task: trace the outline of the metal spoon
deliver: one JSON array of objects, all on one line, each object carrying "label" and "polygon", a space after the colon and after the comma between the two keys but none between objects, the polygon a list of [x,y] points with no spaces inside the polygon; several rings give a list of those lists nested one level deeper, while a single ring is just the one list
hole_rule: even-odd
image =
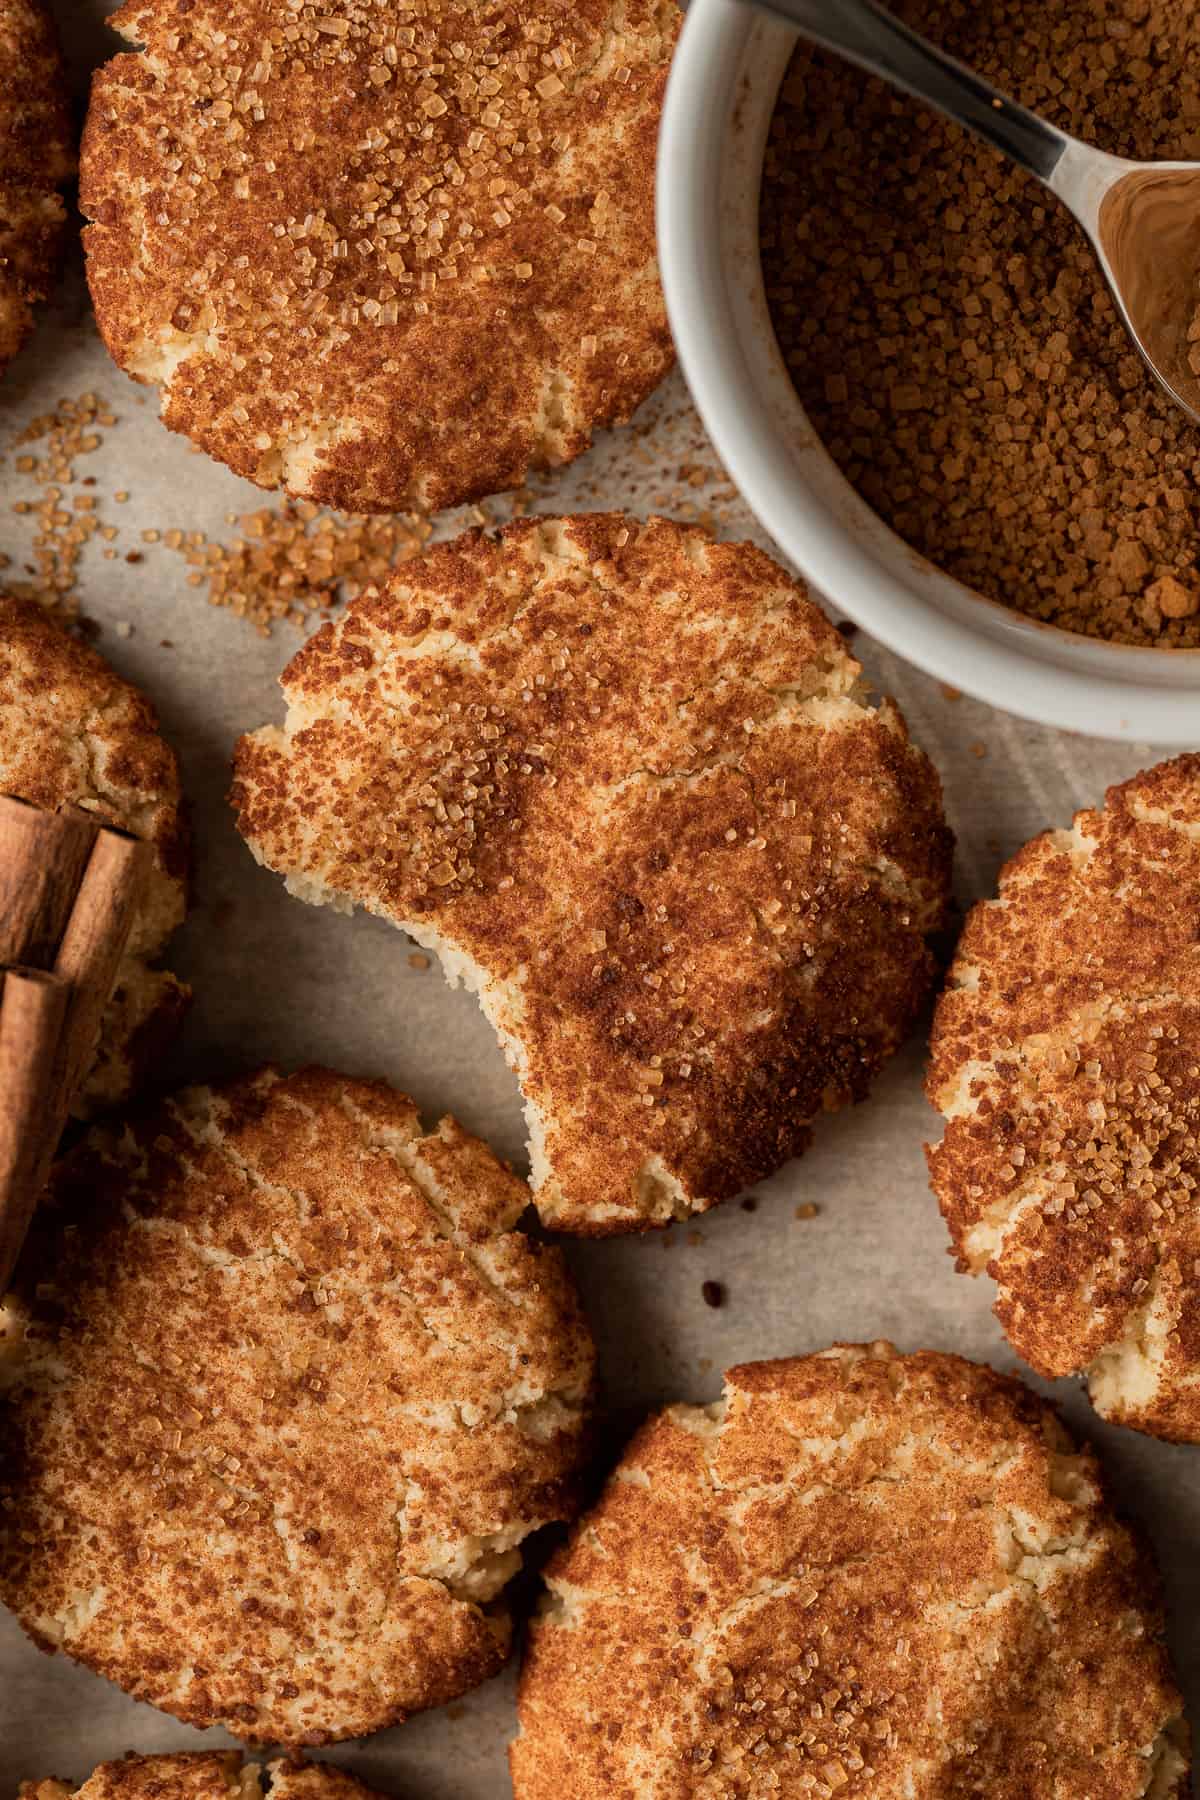
[{"label": "metal spoon", "polygon": [[1200,335],[1200,162],[1135,162],[1102,152],[1057,129],[913,32],[873,0],[752,0],[757,6],[789,22],[814,42],[926,102],[993,145],[1039,179],[1067,206],[1090,239],[1125,326],[1154,377],[1187,414],[1200,423],[1200,377],[1188,360],[1200,347],[1188,338],[1193,326]]}]

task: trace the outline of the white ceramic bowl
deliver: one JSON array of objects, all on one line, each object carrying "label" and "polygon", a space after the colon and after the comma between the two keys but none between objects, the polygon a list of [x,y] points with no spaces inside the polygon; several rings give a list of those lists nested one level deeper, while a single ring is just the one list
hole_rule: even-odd
[{"label": "white ceramic bowl", "polygon": [[795,39],[793,32],[736,0],[691,0],[668,88],[660,145],[658,211],[660,256],[668,308],[682,366],[717,453],[762,525],[819,592],[881,642],[940,679],[1012,713],[1073,731],[1173,746],[1200,746],[1200,652],[1115,647],[1033,622],[953,581],[899,539],[854,492],[823,448],[792,387],[769,321],[758,250],[758,200],[764,147],[778,89]]}]

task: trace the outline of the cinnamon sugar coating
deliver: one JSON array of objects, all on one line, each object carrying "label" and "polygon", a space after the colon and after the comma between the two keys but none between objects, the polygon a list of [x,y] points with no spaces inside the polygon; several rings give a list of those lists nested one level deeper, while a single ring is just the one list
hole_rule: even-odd
[{"label": "cinnamon sugar coating", "polygon": [[18,351],[33,326],[35,305],[46,298],[61,249],[67,215],[60,190],[73,173],[74,159],[64,70],[50,17],[41,0],[0,0],[0,372]]},{"label": "cinnamon sugar coating", "polygon": [[521,522],[495,537],[474,531],[408,564],[309,641],[283,675],[288,721],[241,740],[232,800],[249,847],[302,898],[381,914],[439,953],[447,974],[475,989],[523,1086],[537,1207],[554,1227],[592,1234],[638,1229],[704,1210],[772,1172],[807,1145],[814,1118],[858,1098],[913,1024],[932,976],[926,939],[943,921],[951,847],[937,777],[890,701],[872,711],[845,643],[794,580],[754,546],[713,544],[696,528],[600,515]]},{"label": "cinnamon sugar coating", "polygon": [[1001,873],[997,899],[977,905],[968,919],[935,1020],[927,1091],[947,1121],[942,1142],[928,1152],[931,1175],[962,1269],[996,1278],[997,1312],[1014,1347],[1042,1375],[1086,1374],[1093,1403],[1108,1418],[1168,1438],[1200,1443],[1200,831],[1200,755],[1165,762],[1110,790],[1103,809],[1078,812],[1070,830],[1048,831],[1026,845]]},{"label": "cinnamon sugar coating", "polygon": [[654,224],[655,145],[667,70],[681,16],[677,0],[386,0],[190,0],[130,0],[109,21],[144,52],[117,56],[96,76],[84,139],[81,188],[90,284],[101,330],[116,361],[135,377],[161,385],[163,419],[247,478],[350,511],[434,510],[517,486],[531,468],[569,462],[588,446],[595,427],[625,420],[670,369],[673,355],[657,270]]},{"label": "cinnamon sugar coating", "polygon": [[672,1407],[640,1430],[593,1508],[547,1568],[548,1601],[532,1628],[519,1694],[521,1732],[510,1749],[515,1800],[610,1800],[617,1795],[646,1800],[1055,1800],[1162,1800],[1187,1794],[1186,1727],[1161,1641],[1156,1577],[1130,1533],[1109,1514],[1093,1454],[1077,1450],[1051,1411],[1019,1383],[947,1354],[901,1355],[879,1344],[733,1368],[717,1407]]},{"label": "cinnamon sugar coating", "polygon": [[500,1669],[511,1631],[502,1596],[528,1533],[571,1514],[593,1363],[592,1344],[561,1260],[513,1229],[529,1198],[526,1187],[451,1118],[424,1134],[411,1101],[387,1087],[310,1069],[284,1078],[269,1070],[218,1089],[193,1088],[120,1130],[96,1130],[60,1169],[22,1259],[0,1354],[0,1595],[43,1648],[60,1650],[195,1727],[222,1726],[248,1741],[303,1745],[368,1734],[460,1694]]},{"label": "cinnamon sugar coating", "polygon": [[0,790],[51,810],[78,804],[99,818],[146,840],[153,849],[153,862],[111,1000],[103,1018],[96,1060],[76,1106],[84,1114],[119,1103],[140,1083],[175,1030],[190,993],[171,973],[154,966],[186,913],[188,842],[176,756],[162,738],[151,702],[113,670],[99,653],[65,632],[38,603],[0,595]]}]

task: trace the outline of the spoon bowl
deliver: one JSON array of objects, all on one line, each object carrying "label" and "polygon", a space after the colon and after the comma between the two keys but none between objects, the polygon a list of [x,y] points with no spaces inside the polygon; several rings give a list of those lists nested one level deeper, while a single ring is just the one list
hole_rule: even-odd
[{"label": "spoon bowl", "polygon": [[1105,276],[1127,328],[1152,373],[1183,410],[1200,423],[1200,165],[1184,162],[1121,166],[1102,193],[1092,236]]}]

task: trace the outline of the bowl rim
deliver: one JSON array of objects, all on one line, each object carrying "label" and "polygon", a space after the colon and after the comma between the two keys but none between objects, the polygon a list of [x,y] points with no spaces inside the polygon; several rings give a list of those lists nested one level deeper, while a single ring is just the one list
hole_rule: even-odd
[{"label": "bowl rim", "polygon": [[779,82],[765,86],[760,73],[769,63],[780,78],[797,33],[737,0],[691,0],[670,73],[660,136],[657,191],[659,256],[667,309],[682,369],[715,450],[759,522],[820,595],[891,650],[954,688],[1034,722],[1101,737],[1183,747],[1200,741],[1200,651],[1118,646],[1026,618],[954,581],[903,542],[861,499],[824,450],[794,391],[770,323],[758,249],[758,192],[763,150]]}]

